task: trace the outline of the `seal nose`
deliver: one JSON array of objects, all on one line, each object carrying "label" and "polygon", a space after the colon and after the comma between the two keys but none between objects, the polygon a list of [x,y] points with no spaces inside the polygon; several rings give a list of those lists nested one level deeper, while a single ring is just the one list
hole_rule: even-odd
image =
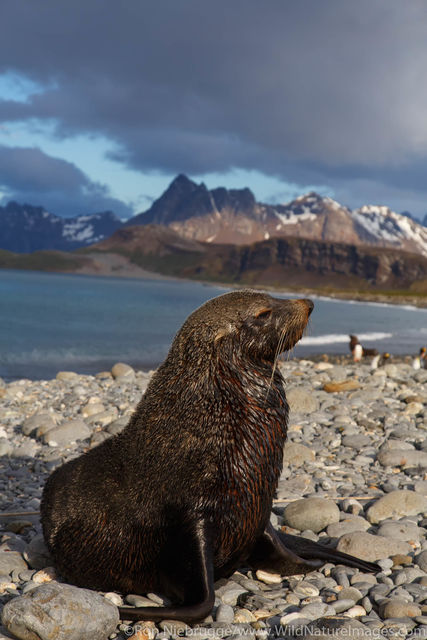
[{"label": "seal nose", "polygon": [[302,302],[304,302],[307,307],[308,311],[308,315],[310,315],[313,310],[314,306],[314,303],[309,299],[303,299]]}]

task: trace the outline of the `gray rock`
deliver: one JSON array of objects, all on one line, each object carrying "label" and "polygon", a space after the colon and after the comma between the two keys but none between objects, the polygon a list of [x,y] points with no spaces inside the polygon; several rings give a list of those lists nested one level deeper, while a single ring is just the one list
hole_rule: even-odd
[{"label": "gray rock", "polygon": [[349,609],[354,606],[355,602],[351,599],[341,599],[331,602],[331,603],[336,613],[341,613]]},{"label": "gray rock", "polygon": [[338,365],[334,365],[333,368],[328,371],[331,380],[333,380],[339,382],[346,380],[347,376],[347,370],[345,367]]},{"label": "gray rock", "polygon": [[216,612],[215,618],[217,622],[230,623],[234,622],[234,610],[232,606],[225,604],[220,604]]},{"label": "gray rock", "polygon": [[17,535],[12,532],[9,532],[1,536],[1,544],[0,551],[16,551],[21,553],[25,550],[27,546],[25,542],[21,537]]},{"label": "gray rock", "polygon": [[43,428],[47,431],[55,426],[55,422],[51,413],[45,412],[41,412],[35,414],[24,421],[22,425],[22,433],[27,436],[34,435],[39,428]]},{"label": "gray rock", "polygon": [[101,426],[105,426],[109,424],[117,418],[117,409],[111,407],[110,409],[94,414],[87,418],[87,423],[91,425],[100,424]]},{"label": "gray rock", "polygon": [[379,452],[383,452],[397,450],[415,450],[415,446],[411,443],[404,440],[390,438],[384,442],[379,449]]},{"label": "gray rock", "polygon": [[221,599],[224,604],[228,605],[235,606],[240,595],[247,592],[247,590],[239,587],[231,588],[223,593]]},{"label": "gray rock", "polygon": [[360,602],[358,601],[362,599],[362,593],[356,588],[351,586],[349,587],[343,588],[338,594],[338,599],[345,599],[345,600],[349,599],[353,601],[353,603],[355,603]]},{"label": "gray rock", "polygon": [[126,602],[133,607],[143,607],[162,606],[159,604],[154,602],[148,598],[137,594],[128,594],[126,597]]},{"label": "gray rock", "polygon": [[57,373],[56,378],[58,380],[65,382],[73,382],[77,381],[78,377],[79,377],[77,373],[70,371],[61,371]]},{"label": "gray rock", "polygon": [[311,640],[335,637],[340,638],[366,638],[370,636],[369,630],[366,626],[356,619],[345,616],[333,615],[329,617],[324,617],[317,620],[313,623],[313,627],[309,628],[307,634],[304,634],[304,639]]},{"label": "gray rock", "polygon": [[392,555],[401,554],[406,554],[413,549],[408,543],[402,541],[386,538],[382,536],[374,535],[364,532],[354,532],[344,535],[339,541],[337,547],[338,550],[368,561],[376,561],[384,558],[388,558]]},{"label": "gray rock", "polygon": [[358,450],[370,445],[371,441],[370,437],[362,434],[355,435],[347,435],[342,438],[342,445],[348,447]]},{"label": "gray rock", "polygon": [[39,570],[49,566],[53,566],[53,561],[46,546],[43,536],[39,535],[34,537],[28,545],[23,555],[26,561],[27,561],[31,568]]},{"label": "gray rock", "polygon": [[7,456],[11,454],[13,450],[13,447],[7,438],[1,437],[0,440],[0,457],[3,456]]},{"label": "gray rock", "polygon": [[28,569],[27,565],[23,558],[21,553],[17,551],[0,551],[0,575],[6,575],[10,574],[15,570],[22,571]]},{"label": "gray rock", "polygon": [[301,388],[288,389],[286,394],[288,403],[292,412],[308,414],[318,410],[318,402],[316,398],[311,391],[306,390]]},{"label": "gray rock", "polygon": [[415,558],[416,562],[420,568],[421,569],[427,573],[427,549],[419,553]]},{"label": "gray rock", "polygon": [[335,614],[335,610],[326,603],[320,602],[313,602],[301,608],[301,617],[308,618],[314,620],[322,616],[333,615]]},{"label": "gray rock", "polygon": [[427,468],[427,452],[423,451],[402,449],[392,450],[380,452],[377,456],[377,460],[384,466],[389,466],[396,467],[401,466],[405,468],[412,467],[416,467]]},{"label": "gray rock", "polygon": [[413,617],[421,615],[421,609],[416,604],[397,598],[390,599],[392,600],[381,603],[379,607],[379,611],[380,615],[383,619],[394,618]]},{"label": "gray rock", "polygon": [[377,534],[383,536],[400,540],[409,541],[415,541],[419,539],[421,532],[416,524],[408,522],[386,522],[380,526]]},{"label": "gray rock", "polygon": [[326,530],[328,536],[333,537],[339,538],[347,533],[358,531],[366,531],[371,525],[363,518],[359,516],[352,516],[342,519],[340,522],[329,525]]},{"label": "gray rock", "polygon": [[51,429],[42,436],[42,442],[51,446],[66,446],[77,441],[86,439],[90,437],[92,432],[84,422],[80,420],[72,420],[61,424],[60,426]]},{"label": "gray rock", "polygon": [[394,582],[396,586],[403,585],[408,586],[408,584],[419,578],[425,578],[425,572],[417,567],[406,567],[399,571],[394,577]]},{"label": "gray rock", "polygon": [[287,442],[284,448],[283,463],[291,466],[298,467],[302,466],[305,462],[309,462],[315,460],[315,454],[313,450],[303,445],[297,443]]},{"label": "gray rock", "polygon": [[114,378],[126,378],[130,380],[135,378],[135,373],[134,369],[130,366],[124,363],[117,363],[111,368],[111,373]]},{"label": "gray rock", "polygon": [[414,515],[427,512],[427,498],[413,491],[403,490],[393,491],[377,500],[367,511],[367,518],[371,523],[375,524],[387,518],[398,518],[409,515]]},{"label": "gray rock", "polygon": [[393,364],[388,364],[384,365],[383,370],[387,375],[389,377],[394,378],[398,376],[399,374],[399,370],[397,366]]},{"label": "gray rock", "polygon": [[287,525],[300,531],[308,529],[317,533],[330,524],[338,522],[340,516],[338,507],[333,501],[321,498],[305,498],[307,499],[298,500],[286,506],[284,510],[284,521]]},{"label": "gray rock", "polygon": [[302,598],[308,597],[319,596],[319,590],[315,585],[308,581],[302,580],[297,583],[293,589],[293,592],[299,596],[304,597]]},{"label": "gray rock", "polygon": [[7,603],[3,609],[2,622],[6,629],[23,640],[71,640],[106,640],[115,630],[119,622],[119,614],[116,606],[96,592],[53,581],[33,589],[23,596],[17,597]]},{"label": "gray rock", "polygon": [[106,427],[105,431],[112,435],[116,435],[118,433],[122,431],[129,421],[129,417],[122,417],[112,422]]},{"label": "gray rock", "polygon": [[427,383],[427,370],[420,370],[415,373],[414,378],[416,381],[422,384]]},{"label": "gray rock", "polygon": [[22,443],[20,445],[14,448],[10,456],[16,458],[26,457],[33,458],[36,454],[39,449],[40,445],[34,441],[30,440]]}]

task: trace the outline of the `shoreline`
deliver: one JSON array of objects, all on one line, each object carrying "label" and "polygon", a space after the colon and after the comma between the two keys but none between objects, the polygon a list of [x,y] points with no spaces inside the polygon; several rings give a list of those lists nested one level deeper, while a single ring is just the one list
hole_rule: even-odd
[{"label": "shoreline", "polygon": [[234,283],[220,281],[186,278],[150,271],[128,261],[123,256],[115,255],[113,262],[104,254],[101,263],[97,263],[99,268],[82,267],[73,271],[68,270],[13,269],[0,267],[0,270],[17,272],[26,271],[50,274],[58,274],[74,276],[127,279],[132,280],[139,279],[187,282],[228,289],[237,289],[248,288],[284,294],[297,295],[310,295],[322,298],[352,302],[372,303],[404,307],[408,306],[417,309],[427,309],[427,295],[419,295],[395,293],[390,294],[368,291],[364,292],[335,290],[327,288],[313,288],[301,287],[295,288],[291,286],[279,287],[266,284]]},{"label": "shoreline", "polygon": [[[72,368],[63,368],[59,369],[50,377],[9,376],[0,374],[0,397],[1,399],[2,381],[7,385],[14,384],[19,384],[26,382],[48,384],[59,378],[64,374],[64,378],[85,377],[92,379],[102,378],[114,365],[114,362],[111,367],[107,366],[103,369],[98,369],[91,373],[80,371],[78,367]],[[355,365],[351,356],[346,353],[330,353],[324,352],[293,356],[286,359],[280,358],[278,362],[281,367],[285,367],[288,365],[305,365],[306,362],[310,362],[316,365],[320,363],[326,363],[329,365],[350,367]],[[140,365],[127,361],[124,366],[131,367],[137,375],[150,377],[156,370],[162,362],[151,366]],[[396,365],[412,365],[413,354],[398,354],[393,356],[388,363]],[[372,357],[367,357],[360,364],[370,367]]]}]

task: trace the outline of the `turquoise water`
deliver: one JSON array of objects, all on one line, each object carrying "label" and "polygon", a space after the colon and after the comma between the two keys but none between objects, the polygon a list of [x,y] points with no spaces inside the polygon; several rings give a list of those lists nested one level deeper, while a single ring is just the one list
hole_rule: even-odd
[{"label": "turquoise water", "polygon": [[[110,368],[116,361],[123,361],[144,369],[155,367],[164,359],[174,335],[190,312],[208,299],[222,293],[228,289],[193,282],[150,279],[128,279],[0,270],[0,376],[9,379],[23,377],[39,379],[53,377],[58,370],[72,370],[84,373],[93,373]],[[348,353],[348,333],[356,333],[367,346],[375,346],[380,350],[398,354],[415,353],[423,343],[427,343],[427,311],[404,307],[346,302],[313,297],[315,304],[308,335],[294,351],[295,356],[306,356],[316,353]]]}]

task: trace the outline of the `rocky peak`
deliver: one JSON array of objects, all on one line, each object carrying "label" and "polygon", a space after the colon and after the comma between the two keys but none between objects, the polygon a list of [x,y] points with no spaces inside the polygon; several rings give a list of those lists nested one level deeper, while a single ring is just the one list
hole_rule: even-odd
[{"label": "rocky peak", "polygon": [[249,188],[237,189],[232,189],[228,190],[223,187],[219,187],[211,191],[217,210],[220,211],[227,208],[236,212],[252,212],[257,203],[254,195]]}]

